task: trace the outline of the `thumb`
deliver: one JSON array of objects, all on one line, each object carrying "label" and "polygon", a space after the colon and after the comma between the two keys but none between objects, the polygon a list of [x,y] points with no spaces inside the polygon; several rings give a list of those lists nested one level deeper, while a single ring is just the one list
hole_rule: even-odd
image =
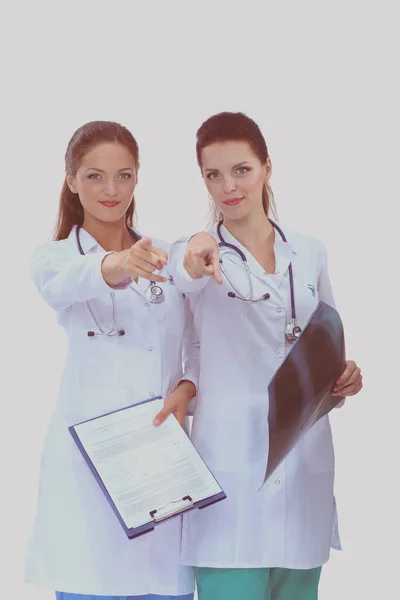
[{"label": "thumb", "polygon": [[164,406],[162,410],[157,414],[153,421],[153,425],[158,426],[162,424],[167,418],[168,416],[174,412],[174,407],[168,407]]},{"label": "thumb", "polygon": [[150,238],[141,238],[137,243],[141,248],[148,251],[150,250],[152,246],[152,242]]}]

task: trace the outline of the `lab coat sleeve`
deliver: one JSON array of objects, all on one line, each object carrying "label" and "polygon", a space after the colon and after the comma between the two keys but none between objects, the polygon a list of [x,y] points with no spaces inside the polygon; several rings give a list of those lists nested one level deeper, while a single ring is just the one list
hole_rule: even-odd
[{"label": "lab coat sleeve", "polygon": [[174,283],[179,291],[186,294],[197,294],[203,290],[211,278],[207,276],[203,277],[200,279],[193,279],[187,272],[183,264],[183,261],[189,237],[182,237],[172,244],[169,253],[169,264],[170,270]]},{"label": "lab coat sleeve", "polygon": [[95,298],[113,289],[104,280],[101,271],[101,265],[104,258],[110,252],[105,252],[83,255],[72,253],[64,241],[45,242],[35,250],[32,256],[30,265],[32,278],[41,295],[48,304],[57,311],[61,311],[78,302],[84,302]]},{"label": "lab coat sleeve", "polygon": [[[319,300],[324,302],[333,308],[336,308],[336,305],[332,289],[328,271],[327,254],[325,246],[321,244],[321,268],[319,277],[318,282],[318,288]],[[343,399],[335,408],[341,408],[344,404],[345,401]]]},{"label": "lab coat sleeve", "polygon": [[[199,364],[200,344],[194,322],[194,318],[190,308],[189,302],[186,297],[184,301],[185,321],[185,325],[183,341],[183,375],[181,380],[190,380],[198,389],[199,373]],[[188,406],[187,414],[193,416],[196,404],[196,396],[191,399]]]}]

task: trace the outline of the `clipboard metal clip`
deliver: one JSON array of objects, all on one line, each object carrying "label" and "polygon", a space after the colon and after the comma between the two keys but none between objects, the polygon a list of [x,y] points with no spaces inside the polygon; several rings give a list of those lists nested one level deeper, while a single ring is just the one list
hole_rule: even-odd
[{"label": "clipboard metal clip", "polygon": [[189,508],[193,507],[193,501],[190,496],[186,496],[178,500],[170,502],[157,509],[150,511],[150,516],[155,522],[159,522],[174,515],[184,511]]}]

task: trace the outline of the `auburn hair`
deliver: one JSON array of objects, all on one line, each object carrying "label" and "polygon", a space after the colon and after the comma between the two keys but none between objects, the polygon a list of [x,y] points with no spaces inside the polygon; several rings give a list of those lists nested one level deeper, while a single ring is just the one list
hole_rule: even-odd
[{"label": "auburn hair", "polygon": [[[67,183],[67,174],[74,178],[83,158],[92,148],[101,143],[110,142],[116,142],[126,147],[133,157],[136,165],[136,173],[139,169],[139,150],[137,142],[128,129],[118,123],[107,121],[93,121],[81,126],[73,135],[68,144],[65,156],[65,166],[66,176],[62,187],[54,236],[54,240],[61,240],[68,237],[74,225],[82,225],[84,213],[78,194],[72,192]],[[125,215],[127,225],[131,227],[133,223],[135,208],[135,202],[134,197]]]},{"label": "auburn hair", "polygon": [[[210,117],[201,125],[197,132],[196,151],[198,164],[202,170],[201,152],[204,148],[212,144],[230,141],[243,141],[248,143],[251,149],[263,165],[265,165],[269,156],[267,145],[263,135],[257,124],[250,118],[242,112],[221,112]],[[277,213],[272,189],[268,183],[263,189],[262,194],[262,200],[264,211],[267,217],[271,214],[277,219]],[[222,214],[214,203],[211,207],[211,222],[217,222],[223,218]]]}]

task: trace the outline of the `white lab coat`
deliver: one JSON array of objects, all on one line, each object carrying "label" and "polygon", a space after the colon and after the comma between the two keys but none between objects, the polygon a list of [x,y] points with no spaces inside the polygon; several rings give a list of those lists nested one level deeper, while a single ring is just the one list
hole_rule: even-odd
[{"label": "white lab coat", "polygon": [[[297,323],[303,328],[319,300],[334,305],[328,273],[324,246],[315,240],[283,229],[289,243],[284,243],[277,232],[275,239],[276,274],[267,275],[252,255],[222,226],[223,238],[245,252],[251,273],[256,298],[268,292],[271,299],[252,304],[228,297],[227,292],[232,290],[223,276],[223,284],[219,285],[210,277],[192,280],[182,265],[187,238],[176,241],[170,252],[170,267],[176,286],[189,297],[200,342],[200,374],[196,408],[192,429],[192,441],[227,495],[227,499],[202,511],[195,511],[184,516],[182,560],[184,564],[203,567],[236,568],[272,567],[307,569],[321,565],[328,560],[331,545],[340,549],[333,487],[334,479],[334,456],[330,424],[327,416],[318,421],[276,470],[267,484],[258,491],[263,481],[268,454],[268,382],[290,349],[284,335],[285,323],[291,321],[291,310],[288,265],[293,264]],[[234,280],[239,290],[243,288],[243,269],[237,270]],[[209,232],[217,239],[216,230],[214,226]]]},{"label": "white lab coat", "polygon": [[[149,282],[141,279],[127,288],[115,291],[117,329],[124,328],[127,334],[123,337],[87,336],[88,330],[97,330],[86,304],[88,300],[101,326],[111,327],[112,315],[111,290],[102,278],[101,263],[105,253],[86,231],[81,230],[80,237],[85,256],[78,253],[74,228],[67,240],[44,243],[34,254],[32,261],[33,279],[47,303],[57,311],[59,322],[65,329],[69,339],[69,348],[58,400],[47,433],[42,458],[37,515],[28,549],[26,581],[36,585],[66,592],[99,595],[139,595],[146,594],[177,595],[191,593],[194,588],[192,569],[179,565],[182,521],[180,516],[156,527],[154,531],[133,540],[129,540],[84,461],[67,428],[76,423],[154,396],[165,396],[174,389],[182,377],[182,356],[185,360],[185,378],[197,384],[198,346],[192,336],[191,315],[183,295],[170,283],[161,284],[165,293],[165,302],[151,305],[144,294]],[[155,245],[168,251],[169,244],[155,239]]]}]

